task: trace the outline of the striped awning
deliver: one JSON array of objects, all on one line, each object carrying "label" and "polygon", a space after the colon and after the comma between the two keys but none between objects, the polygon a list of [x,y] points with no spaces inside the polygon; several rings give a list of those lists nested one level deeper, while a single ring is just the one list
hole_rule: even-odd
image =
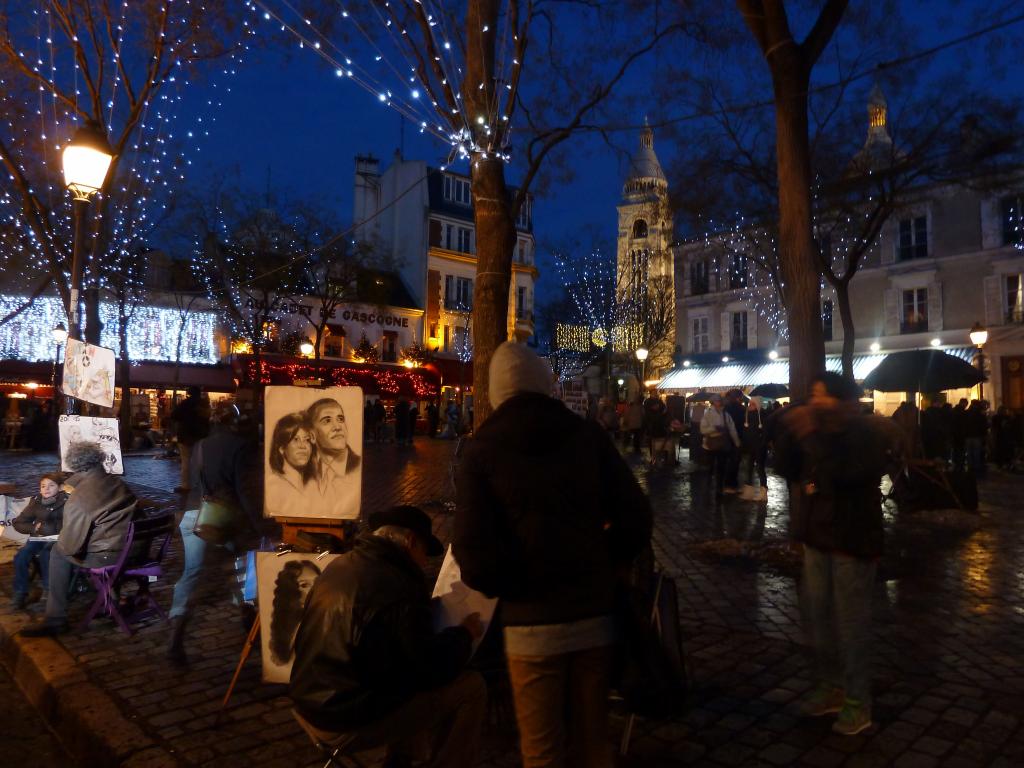
[{"label": "striped awning", "polygon": [[[732,388],[748,389],[764,384],[789,384],[789,362],[786,358],[762,363],[726,363],[710,366],[694,366],[678,368],[667,374],[657,386],[658,390],[670,390],[674,391],[693,390],[723,391]],[[853,356],[853,370],[855,379],[860,382],[883,361],[889,353],[871,353]],[[976,352],[973,347],[944,348],[947,353],[970,362]],[[826,369],[838,372],[842,370],[841,356],[829,354],[826,358]]]}]

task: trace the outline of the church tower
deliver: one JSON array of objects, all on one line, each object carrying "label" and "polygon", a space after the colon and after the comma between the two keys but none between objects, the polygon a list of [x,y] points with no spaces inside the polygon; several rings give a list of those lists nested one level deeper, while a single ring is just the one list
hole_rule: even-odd
[{"label": "church tower", "polygon": [[632,156],[618,211],[618,233],[616,270],[618,295],[632,311],[632,317],[624,318],[626,329],[615,342],[616,352],[631,353],[639,346],[651,345],[647,371],[652,374],[671,363],[670,357],[675,343],[675,322],[674,263],[671,247],[673,242],[674,222],[669,204],[667,180],[653,147],[653,131],[646,123],[640,134],[639,147]]}]

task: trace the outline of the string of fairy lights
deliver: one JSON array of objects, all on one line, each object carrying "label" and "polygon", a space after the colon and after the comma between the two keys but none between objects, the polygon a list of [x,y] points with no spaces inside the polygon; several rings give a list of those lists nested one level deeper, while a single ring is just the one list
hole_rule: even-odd
[{"label": "string of fairy lights", "polygon": [[[103,125],[117,154],[113,178],[91,206],[93,221],[84,250],[92,256],[86,268],[87,283],[115,301],[120,311],[104,317],[104,335],[130,319],[151,288],[151,260],[143,257],[155,229],[168,214],[173,195],[212,125],[245,52],[252,29],[246,20],[236,41],[224,42],[220,22],[230,22],[230,15],[218,5],[188,0],[141,6],[128,0],[91,10],[100,20],[75,12],[68,0],[36,0],[16,6],[0,39],[0,106],[7,118],[0,123],[0,141],[6,173],[0,191],[0,266],[15,287],[27,291],[45,275],[65,274],[70,261],[73,224],[71,204],[59,174],[62,147],[83,120],[96,119]],[[201,101],[191,87],[193,70],[201,68],[212,72]],[[9,311],[29,311],[34,304],[26,300]]]},{"label": "string of fairy lights", "polygon": [[[350,5],[337,0],[330,22],[340,30],[336,35],[344,45],[288,0],[246,0],[245,5],[257,20],[291,37],[298,49],[312,52],[332,68],[337,79],[350,81],[399,114],[425,134],[431,134],[449,146],[448,164],[456,159],[491,158],[510,161],[511,120],[515,103],[515,87],[522,64],[516,53],[519,40],[511,4],[507,4],[496,30],[483,26],[480,33],[496,35],[497,44],[492,82],[464,83],[467,69],[463,42],[442,0],[394,0]],[[489,95],[482,106],[471,113],[463,88],[474,88]]]}]

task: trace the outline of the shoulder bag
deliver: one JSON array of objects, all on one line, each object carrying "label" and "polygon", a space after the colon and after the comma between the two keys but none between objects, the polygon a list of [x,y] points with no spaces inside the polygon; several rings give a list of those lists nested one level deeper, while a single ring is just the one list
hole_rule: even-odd
[{"label": "shoulder bag", "polygon": [[203,441],[198,444],[197,456],[201,496],[199,511],[193,533],[201,539],[216,546],[222,546],[231,541],[241,528],[242,517],[241,512],[236,505],[218,499],[209,493],[209,487],[205,480],[203,469]]}]

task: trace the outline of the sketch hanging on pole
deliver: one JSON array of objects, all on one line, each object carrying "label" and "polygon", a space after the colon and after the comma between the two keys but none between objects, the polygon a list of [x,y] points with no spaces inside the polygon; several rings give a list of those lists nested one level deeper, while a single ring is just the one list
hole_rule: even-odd
[{"label": "sketch hanging on pole", "polygon": [[64,458],[70,446],[79,442],[96,443],[100,445],[105,455],[104,468],[109,474],[124,474],[119,434],[118,422],[116,418],[61,415],[58,422],[60,455],[63,471],[71,471]]},{"label": "sketch hanging on pole", "polygon": [[113,350],[84,342],[68,337],[65,349],[62,390],[65,395],[97,405],[109,408],[113,408],[115,383],[115,354]]},{"label": "sketch hanging on pole", "polygon": [[271,386],[266,388],[265,409],[265,512],[266,516],[348,519],[359,518],[362,471],[360,454],[363,434],[363,395],[360,387],[336,387],[323,389],[293,386]]}]

